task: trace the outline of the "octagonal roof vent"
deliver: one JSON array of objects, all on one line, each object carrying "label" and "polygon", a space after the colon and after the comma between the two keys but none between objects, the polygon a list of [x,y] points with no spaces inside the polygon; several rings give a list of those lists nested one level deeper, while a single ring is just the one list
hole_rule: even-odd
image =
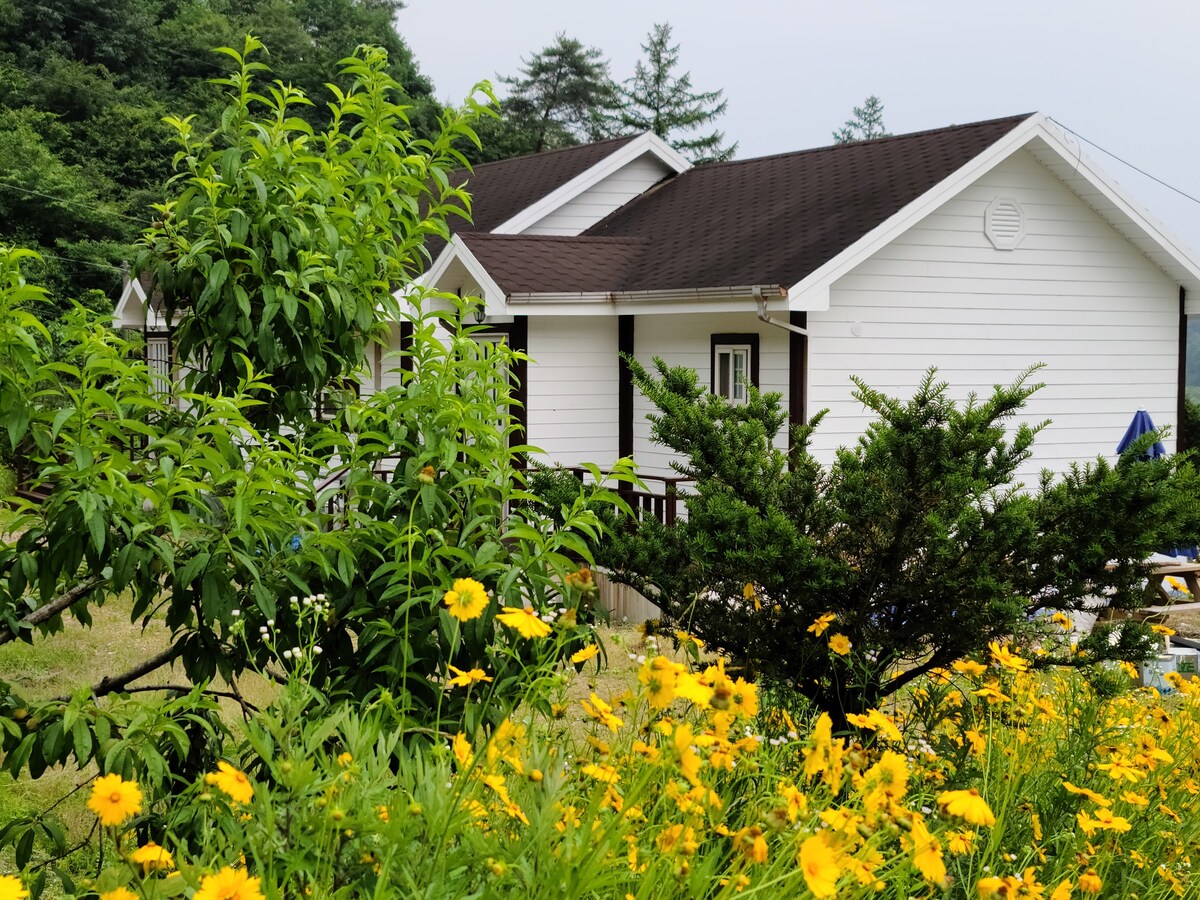
[{"label": "octagonal roof vent", "polygon": [[999,197],[991,202],[985,212],[985,234],[997,250],[1011,250],[1017,247],[1025,235],[1025,217],[1021,206],[1015,199]]}]

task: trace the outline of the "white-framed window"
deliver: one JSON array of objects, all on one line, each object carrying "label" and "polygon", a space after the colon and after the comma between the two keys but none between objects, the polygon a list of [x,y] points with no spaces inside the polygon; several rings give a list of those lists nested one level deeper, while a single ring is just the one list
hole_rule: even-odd
[{"label": "white-framed window", "polygon": [[738,345],[718,344],[714,350],[714,358],[715,376],[714,393],[733,403],[745,403],[747,399],[747,391],[746,386],[749,376],[751,349],[748,345]]},{"label": "white-framed window", "polygon": [[145,349],[147,366],[152,377],[155,392],[161,396],[168,396],[171,392],[171,364],[169,335],[151,332],[145,335]]}]

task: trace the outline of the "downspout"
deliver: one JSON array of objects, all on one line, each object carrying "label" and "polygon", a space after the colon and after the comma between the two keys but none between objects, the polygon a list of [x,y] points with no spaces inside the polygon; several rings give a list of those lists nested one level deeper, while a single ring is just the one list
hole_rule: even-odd
[{"label": "downspout", "polygon": [[762,287],[757,285],[752,288],[757,308],[757,317],[763,322],[803,336],[808,336],[807,329],[772,317],[767,312],[767,303]]}]

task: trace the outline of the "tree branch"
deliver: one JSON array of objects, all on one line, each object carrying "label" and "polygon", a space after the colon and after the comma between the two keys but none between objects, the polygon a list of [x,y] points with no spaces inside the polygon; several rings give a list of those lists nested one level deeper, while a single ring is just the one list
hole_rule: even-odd
[{"label": "tree branch", "polygon": [[[177,644],[171,647],[117,676],[106,676],[92,688],[93,698],[98,698],[113,693],[122,691],[132,682],[172,662],[182,654],[182,646]],[[65,700],[70,698],[60,698]]]},{"label": "tree branch", "polygon": [[[74,587],[56,597],[45,605],[35,610],[20,621],[25,624],[36,626],[59,614],[77,602],[105,580],[100,576],[92,576]],[[16,639],[17,635],[5,627],[0,627],[0,646]]]}]

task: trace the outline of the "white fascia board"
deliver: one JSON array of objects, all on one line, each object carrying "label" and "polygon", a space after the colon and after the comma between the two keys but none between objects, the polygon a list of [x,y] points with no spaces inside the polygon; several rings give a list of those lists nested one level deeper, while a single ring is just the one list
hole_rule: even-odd
[{"label": "white fascia board", "polygon": [[114,327],[121,328],[144,328],[147,316],[147,297],[137,278],[126,276],[126,283],[114,311]]},{"label": "white fascia board", "polygon": [[491,233],[504,234],[520,234],[584,192],[648,152],[677,174],[687,171],[692,165],[685,158],[652,132],[646,132],[623,145],[608,156],[493,229]]},{"label": "white fascia board", "polygon": [[[575,316],[648,315],[706,313],[758,313],[753,286],[740,287],[619,292],[512,294],[508,299],[510,312],[532,316]],[[785,293],[777,286],[760,286],[767,301],[767,311],[786,312],[788,308]]]},{"label": "white fascia board", "polygon": [[1080,177],[1095,188],[1122,215],[1174,261],[1196,279],[1200,280],[1200,266],[1182,247],[1179,241],[1170,236],[1121,190],[1104,176],[1076,149],[1072,149],[1057,128],[1052,126],[1042,113],[1031,116],[1006,135],[928,191],[908,204],[832,259],[788,289],[789,308],[795,311],[824,311],[829,309],[830,291],[832,284],[996,166],[1038,138],[1074,167]]},{"label": "white fascia board", "polygon": [[[1191,276],[1191,282],[1183,285],[1190,291],[1200,290],[1200,264],[1178,239],[1084,154],[1076,141],[1074,148],[1060,129],[1051,122],[1043,120],[1040,136],[1045,144],[1066,164],[1072,167],[1073,173],[1100,194],[1111,206],[1110,210],[1096,208],[1096,212],[1115,226],[1121,224],[1131,225],[1187,274]],[[1111,213],[1115,211],[1125,222],[1115,222]],[[1095,209],[1095,204],[1089,199],[1081,197],[1084,202]],[[1166,272],[1177,279],[1181,273]],[[1161,269],[1161,261],[1150,259]],[[1078,193],[1069,182],[1065,182],[1069,188]]]},{"label": "white fascia board", "polygon": [[[412,286],[418,289],[454,292],[458,286],[438,286],[455,260],[464,266],[481,290],[485,310],[489,316],[502,316],[507,314],[505,294],[470,250],[460,235],[453,235],[450,241],[429,268],[412,282]],[[409,289],[402,287],[394,295],[399,299],[404,299],[409,294]]]},{"label": "white fascia board", "polygon": [[1024,145],[1035,135],[1045,117],[1036,113],[949,176],[902,208],[833,258],[788,289],[789,308],[794,311],[823,311],[829,309],[829,289],[833,282],[849,272]]}]

